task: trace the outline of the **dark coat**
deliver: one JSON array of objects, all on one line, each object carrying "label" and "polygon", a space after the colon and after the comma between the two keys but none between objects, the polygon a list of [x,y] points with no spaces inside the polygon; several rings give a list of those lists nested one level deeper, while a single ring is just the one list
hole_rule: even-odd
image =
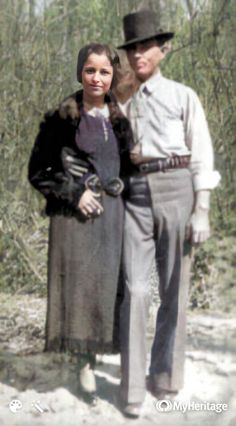
[{"label": "dark coat", "polygon": [[[47,202],[46,213],[51,216],[49,238],[48,283],[48,297],[46,331],[46,350],[67,350],[80,353],[95,352],[109,352],[113,350],[112,337],[118,349],[117,339],[119,327],[120,286],[117,294],[117,290],[122,243],[123,225],[123,204],[120,196],[114,197],[110,196],[104,191],[101,202],[105,211],[95,219],[86,219],[82,217],[76,207],[85,188],[84,177],[76,177],[67,170],[63,158],[63,152],[72,152],[81,165],[85,167],[89,173],[94,174],[95,169],[87,153],[79,149],[80,145],[76,143],[79,130],[83,129],[82,120],[80,129],[80,112],[82,104],[82,92],[80,91],[66,98],[55,111],[46,114],[33,148],[29,164],[29,179],[32,185],[45,196]],[[133,139],[128,121],[122,114],[114,99],[107,96],[105,100],[110,110],[110,119],[115,136],[109,131],[110,152],[114,146],[114,162],[117,166],[114,173],[118,173],[120,160],[122,171],[128,170],[129,158],[129,144]],[[112,158],[106,155],[104,161],[104,167],[109,163],[113,172]],[[121,155],[119,159],[117,144]],[[88,135],[88,146],[91,141]]]},{"label": "dark coat", "polygon": [[[63,148],[68,148],[74,152],[81,165],[87,168],[91,174],[95,172],[85,153],[77,149],[75,142],[75,136],[76,130],[80,123],[80,117],[79,112],[82,105],[82,91],[78,91],[65,99],[56,110],[45,114],[44,120],[40,125],[40,129],[35,142],[31,155],[29,165],[28,176],[29,180],[34,187],[44,195],[47,201],[46,208],[46,214],[51,215],[59,214],[70,215],[78,214],[76,210],[80,198],[85,189],[83,179],[73,176],[64,168],[62,160],[62,152]],[[110,120],[116,137],[118,142],[121,159],[121,167],[122,175],[128,174],[131,166],[129,159],[129,145],[132,141],[132,135],[130,126],[128,121],[121,112],[113,96],[106,96],[105,101],[108,105],[110,113]]]}]

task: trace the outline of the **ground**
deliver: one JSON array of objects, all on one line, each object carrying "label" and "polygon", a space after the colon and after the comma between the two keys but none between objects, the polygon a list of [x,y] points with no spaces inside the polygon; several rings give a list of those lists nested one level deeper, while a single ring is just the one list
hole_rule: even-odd
[{"label": "ground", "polygon": [[[200,426],[203,422],[205,426],[236,426],[236,358],[236,320],[229,315],[213,313],[202,314],[189,312],[188,319],[188,338],[186,350],[185,385],[175,402],[180,404],[167,412],[159,411],[167,406],[163,403],[158,411],[157,400],[147,393],[141,417],[135,421],[125,418],[119,410],[118,391],[120,378],[119,355],[107,355],[100,357],[95,371],[99,396],[97,406],[91,407],[82,400],[77,388],[76,360],[67,354],[53,354],[43,353],[45,312],[46,302],[44,298],[37,298],[32,295],[12,295],[0,294],[1,309],[0,320],[0,342],[1,346],[0,363],[0,426],[56,426],[99,425],[103,426],[114,425],[123,425],[146,426],[150,425],[171,426]],[[154,305],[151,309],[148,331],[148,339],[150,344],[155,320],[155,310]],[[12,400],[20,400],[22,408],[13,413],[8,406]],[[218,413],[223,407],[215,404],[227,404],[222,412]],[[193,403],[202,403],[201,407],[195,406],[193,411]]]}]

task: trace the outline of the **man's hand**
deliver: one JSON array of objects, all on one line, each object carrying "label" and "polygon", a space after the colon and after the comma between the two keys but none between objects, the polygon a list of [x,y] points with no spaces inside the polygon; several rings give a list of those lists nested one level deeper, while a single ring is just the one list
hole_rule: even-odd
[{"label": "man's hand", "polygon": [[96,193],[89,189],[87,189],[83,194],[80,199],[78,206],[78,207],[85,216],[89,217],[93,215],[99,215],[104,211],[103,207],[97,199],[98,198],[100,197],[100,194],[96,194]]},{"label": "man's hand", "polygon": [[134,146],[130,152],[130,158],[132,162],[132,163],[137,164],[138,164],[142,161],[141,148],[141,144],[138,143],[135,145]]},{"label": "man's hand", "polygon": [[139,143],[138,143],[134,145],[134,146],[130,151],[130,158],[132,163],[137,165],[145,162],[152,161],[153,159],[153,157],[144,157],[142,154],[141,144]]},{"label": "man's hand", "polygon": [[209,238],[210,234],[210,230],[209,219],[208,210],[201,210],[199,209],[193,213],[188,224],[186,228],[186,239],[191,241],[192,244],[198,244],[203,242]]},{"label": "man's hand", "polygon": [[191,241],[191,243],[196,244],[202,243],[209,238],[210,234],[209,215],[210,195],[210,191],[206,190],[200,190],[195,195],[195,208],[189,222],[186,227],[186,239]]}]

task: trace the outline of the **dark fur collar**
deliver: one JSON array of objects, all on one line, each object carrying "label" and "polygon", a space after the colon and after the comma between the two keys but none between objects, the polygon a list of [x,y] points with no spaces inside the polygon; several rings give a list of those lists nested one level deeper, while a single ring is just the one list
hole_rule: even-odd
[{"label": "dark fur collar", "polygon": [[[59,106],[59,115],[63,118],[79,118],[79,111],[83,105],[83,89],[76,92],[65,98]],[[110,93],[105,95],[105,103],[107,103],[109,109],[111,122],[113,123],[120,119],[125,118],[121,111],[113,94]]]},{"label": "dark fur collar", "polygon": [[[110,114],[110,119],[114,132],[124,150],[127,149],[127,142],[131,143],[132,139],[132,132],[128,121],[121,111],[113,94],[111,92],[105,96],[105,102],[108,106]],[[72,119],[72,122],[76,125],[78,125],[80,116],[80,110],[83,105],[83,90],[79,90],[66,98],[63,101],[59,106],[58,111],[61,118],[65,119],[67,118]]]}]

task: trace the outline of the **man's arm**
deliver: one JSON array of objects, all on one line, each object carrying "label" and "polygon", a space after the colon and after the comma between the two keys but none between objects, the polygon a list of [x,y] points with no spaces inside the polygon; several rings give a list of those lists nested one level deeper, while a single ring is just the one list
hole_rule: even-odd
[{"label": "man's arm", "polygon": [[195,92],[189,89],[187,106],[184,119],[185,120],[186,142],[187,145],[191,151],[191,158],[190,169],[192,174],[195,197],[194,208],[191,218],[186,230],[186,235],[188,239],[191,239],[192,243],[200,243],[208,239],[210,235],[209,217],[210,203],[210,193],[218,184],[220,180],[220,176],[218,172],[214,170],[214,157],[212,143],[204,111],[200,101]]}]

